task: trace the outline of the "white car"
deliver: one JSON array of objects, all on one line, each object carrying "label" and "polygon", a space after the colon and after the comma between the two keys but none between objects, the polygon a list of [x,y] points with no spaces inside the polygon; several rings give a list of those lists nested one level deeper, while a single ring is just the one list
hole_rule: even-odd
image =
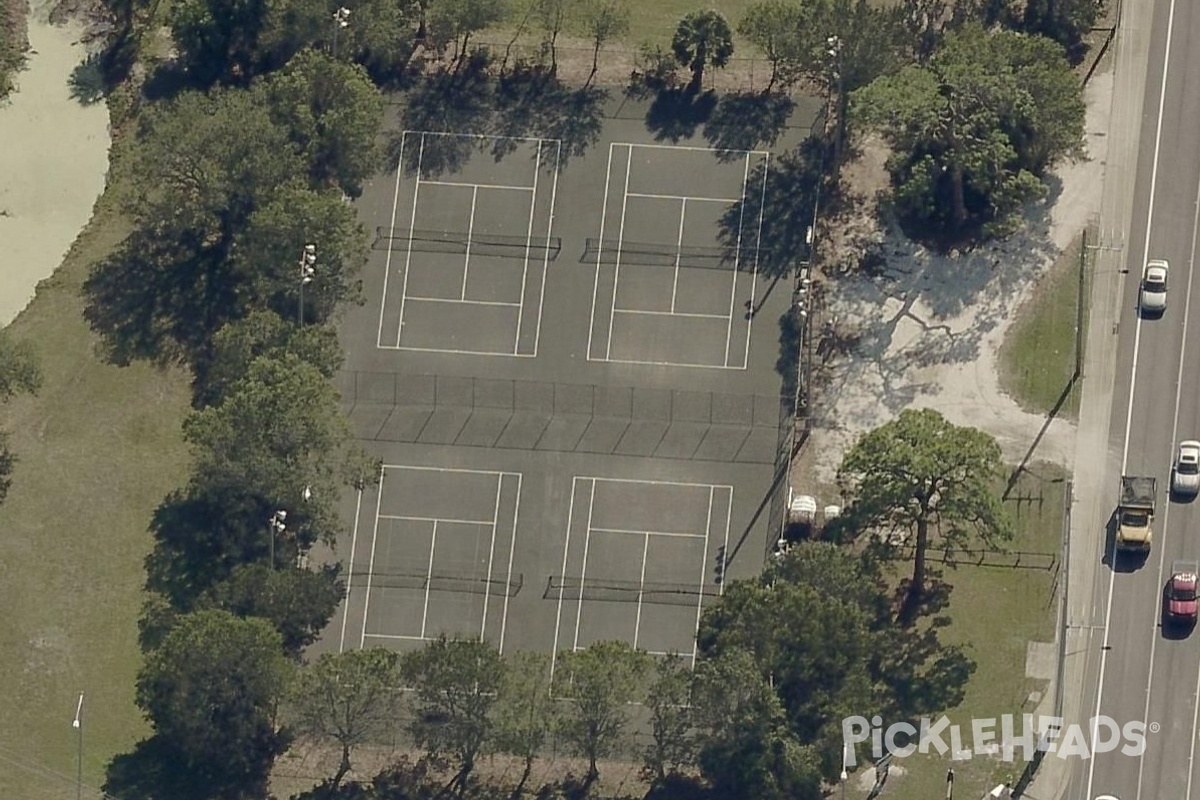
[{"label": "white car", "polygon": [[1194,496],[1200,492],[1200,441],[1188,440],[1180,443],[1177,453],[1172,473],[1171,489],[1175,494]]},{"label": "white car", "polygon": [[1140,307],[1146,311],[1160,313],[1165,310],[1167,303],[1167,282],[1169,270],[1168,262],[1164,260],[1151,260],[1147,262],[1143,277],[1140,298]]}]

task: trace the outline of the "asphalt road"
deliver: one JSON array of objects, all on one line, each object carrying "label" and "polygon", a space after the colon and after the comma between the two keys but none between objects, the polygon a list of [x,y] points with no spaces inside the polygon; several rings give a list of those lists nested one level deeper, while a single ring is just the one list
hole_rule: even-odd
[{"label": "asphalt road", "polygon": [[[1125,252],[1126,277],[1110,434],[1112,447],[1120,454],[1107,475],[1114,505],[1121,473],[1157,476],[1160,490],[1153,551],[1144,563],[1108,559],[1109,568],[1098,577],[1094,602],[1104,631],[1098,661],[1088,673],[1090,697],[1085,699],[1084,716],[1105,715],[1121,725],[1138,719],[1149,726],[1144,754],[1101,753],[1079,766],[1070,796],[1091,798],[1107,794],[1126,800],[1190,800],[1193,792],[1200,798],[1200,764],[1196,763],[1198,695],[1200,691],[1200,632],[1184,639],[1167,638],[1161,626],[1162,590],[1176,559],[1200,560],[1200,503],[1172,503],[1167,495],[1175,443],[1184,438],[1200,438],[1200,343],[1194,335],[1200,326],[1200,278],[1193,279],[1200,197],[1200,8],[1188,0],[1158,0],[1154,6],[1131,233]],[[1147,258],[1165,258],[1172,264],[1168,312],[1159,319],[1139,319],[1136,306],[1141,269]],[[1111,551],[1111,534],[1096,531],[1097,551]]]}]

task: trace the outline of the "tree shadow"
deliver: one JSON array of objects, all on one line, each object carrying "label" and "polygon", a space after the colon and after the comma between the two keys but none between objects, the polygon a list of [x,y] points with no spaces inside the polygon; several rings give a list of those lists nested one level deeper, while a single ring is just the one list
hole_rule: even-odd
[{"label": "tree shadow", "polygon": [[717,153],[718,160],[725,162],[744,157],[746,151],[772,145],[784,131],[795,104],[788,96],[774,93],[740,92],[722,96],[704,127],[703,135]]},{"label": "tree shadow", "polygon": [[101,51],[90,54],[73,69],[68,79],[68,88],[70,97],[84,106],[93,105],[102,101],[111,87],[105,73],[104,55]]},{"label": "tree shadow", "polygon": [[699,127],[709,120],[717,106],[717,97],[714,91],[699,93],[693,89],[669,87],[657,93],[646,115],[646,127],[653,134],[656,141],[667,141],[674,143],[693,137]]},{"label": "tree shadow", "polygon": [[581,156],[598,141],[603,125],[602,106],[608,98],[608,91],[595,87],[571,88],[561,82],[544,67],[521,62],[499,77],[496,85],[493,132],[499,137],[492,140],[490,153],[498,161],[516,150],[522,139],[533,138],[557,140],[563,145],[556,155],[539,151],[535,156],[545,167],[563,169],[571,156]]},{"label": "tree shadow", "polygon": [[456,69],[441,69],[422,80],[408,96],[408,103],[402,115],[403,129],[423,133],[418,143],[400,133],[394,136],[387,149],[392,163],[402,165],[406,174],[429,178],[461,171],[473,153],[481,148],[481,140],[468,134],[483,134],[489,130],[494,97],[493,88],[488,72],[489,56],[485,51],[476,51]]}]

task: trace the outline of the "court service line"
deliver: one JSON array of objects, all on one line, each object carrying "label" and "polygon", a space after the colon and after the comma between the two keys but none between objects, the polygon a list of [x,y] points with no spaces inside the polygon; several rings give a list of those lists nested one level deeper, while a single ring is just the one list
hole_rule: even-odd
[{"label": "court service line", "polygon": [[676,245],[677,250],[674,267],[670,309],[672,316],[675,312],[682,251],[686,213],[687,199],[683,198],[680,204],[680,213]]},{"label": "court service line", "polygon": [[[507,575],[507,587],[511,587],[514,564],[515,548],[518,528],[523,476],[518,473],[517,478],[516,501],[514,505],[512,524],[512,530],[510,539]],[[506,588],[502,612],[501,629],[498,646],[498,651],[502,656],[503,652],[509,603],[512,593],[511,588]]]},{"label": "court service line", "polygon": [[486,578],[480,633],[480,643],[485,640],[486,627],[490,602],[491,581],[493,570],[498,519],[503,487],[503,478],[496,481],[496,495],[494,504]]},{"label": "court service line", "polygon": [[343,605],[343,618],[341,626],[339,645],[339,653],[344,652],[345,639],[350,605],[349,599],[352,593],[352,583],[354,572],[353,568],[360,520],[363,490],[359,488],[356,492],[356,506],[351,545],[348,562],[348,567],[345,592],[345,599]]},{"label": "court service line", "polygon": [[462,474],[484,475],[489,476],[516,475],[521,475],[519,473],[503,470],[486,470],[462,468],[453,468],[434,466],[399,464],[384,464],[382,469],[440,472]]},{"label": "court service line", "polygon": [[[690,151],[705,152],[715,154],[719,153],[716,149],[709,147],[702,147],[682,145],[647,143],[637,143],[615,142],[617,144],[632,148],[659,149],[669,150]],[[752,155],[770,155],[767,151],[732,149],[734,150],[719,151],[731,155],[731,154],[740,153]]]},{"label": "court service line", "polygon": [[426,583],[424,594],[424,605],[421,626],[421,638],[425,637],[431,589],[433,568],[436,548],[437,528],[437,523],[435,520],[431,536],[431,543],[429,559],[427,568]]},{"label": "court service line", "polygon": [[637,192],[629,192],[630,197],[649,199],[660,199],[665,200],[707,202],[727,204],[738,202],[739,198],[730,198],[688,195],[662,194]]},{"label": "court service line", "polygon": [[[730,318],[725,315],[687,312],[645,310],[633,309],[615,309],[615,314],[656,316],[703,319],[726,320]],[[676,277],[680,268],[676,267]],[[672,302],[674,305],[674,290],[673,292]]]},{"label": "court service line", "polygon": [[[549,246],[544,253],[542,274],[538,291],[538,309],[535,330],[535,338],[532,356],[536,356],[540,345],[540,327],[543,316],[546,280],[550,255]],[[557,187],[561,155],[561,141],[555,140],[556,144],[555,165],[551,192],[549,216],[547,235],[547,246],[552,236],[556,207]],[[518,339],[520,334],[520,319],[518,325]],[[522,294],[522,302],[524,299],[524,294]]]},{"label": "court service line", "polygon": [[422,636],[391,634],[375,633],[365,634],[366,638],[371,638],[393,640],[418,641],[432,641],[432,639]]},{"label": "court service line", "polygon": [[525,293],[527,284],[532,236],[537,202],[537,189],[541,160],[541,147],[540,142],[537,148],[532,191],[529,201],[530,206],[525,251],[522,267],[521,286],[519,296],[518,313],[514,336],[513,355],[519,354],[521,334],[521,325],[523,317]]},{"label": "court service line", "polygon": [[697,488],[708,490],[715,488],[725,489],[732,493],[734,486],[726,484],[714,484],[690,482],[667,481],[652,479],[617,478],[599,476],[578,476],[578,480],[589,480],[595,482],[636,484],[641,485],[666,486]]},{"label": "court service line", "polygon": [[625,364],[659,366],[705,369],[738,370],[745,370],[747,366],[731,366],[720,364],[686,363],[667,361],[659,361],[628,359],[605,358],[600,360],[615,364]]},{"label": "court service line", "polygon": [[450,518],[431,517],[410,515],[398,515],[382,514],[379,519],[428,523],[440,523],[485,526],[494,524],[494,520],[481,520]]},{"label": "court service line", "polygon": [[528,186],[507,185],[501,184],[488,184],[439,180],[423,180],[424,184],[461,188],[471,188],[475,190],[482,189],[506,191],[520,191],[527,192],[532,191],[534,187]]},{"label": "court service line", "polygon": [[[752,274],[751,299],[755,298],[757,289],[758,261],[762,243],[762,231],[765,214],[765,200],[770,164],[770,157],[768,153],[763,162],[764,170],[763,174],[762,191],[760,198],[759,216],[755,242],[754,266]],[[754,317],[752,313],[746,325],[746,338],[744,350],[743,366],[748,366],[749,354]]]},{"label": "court service line", "polygon": [[695,656],[698,649],[695,643],[698,636],[700,621],[703,609],[703,602],[704,598],[703,589],[708,568],[708,547],[711,530],[715,489],[710,489],[704,541],[699,586],[701,591],[697,599],[695,629],[693,633],[693,650],[692,667],[695,667]]},{"label": "court service line", "polygon": [[[461,305],[473,305],[499,307],[518,307],[521,305],[517,302],[472,300],[462,299],[444,298],[428,296],[408,296],[408,302],[415,302],[438,303]],[[463,286],[462,289],[465,295],[465,285],[466,277],[464,272]]]},{"label": "court service line", "polygon": [[413,242],[418,205],[419,191],[421,183],[420,176],[423,163],[424,135],[422,137],[419,148],[418,161],[412,203],[409,239],[406,246],[405,269],[402,285],[397,328],[396,345],[397,349],[401,346],[402,332],[402,327],[404,323],[404,310],[413,249]]},{"label": "court service line", "polygon": [[[396,174],[392,212],[390,221],[389,236],[394,238],[396,223],[396,214],[398,207],[398,198],[404,161],[404,150],[406,138],[406,134],[402,134],[399,156]],[[382,347],[382,329],[384,321],[387,299],[387,293],[393,249],[389,245],[385,261],[385,271],[381,299],[380,314],[377,335],[377,348]]]},{"label": "court service line", "polygon": [[[638,595],[635,622],[635,628],[633,640],[633,648],[637,648],[640,635],[640,626],[644,597],[644,591],[639,591]],[[639,586],[644,588],[648,558],[648,552],[650,541],[650,537],[648,533],[644,537],[643,554],[639,579]]]},{"label": "court service line", "polygon": [[612,528],[592,528],[592,532],[621,535],[652,536],[675,538],[705,538],[707,534],[700,534],[688,532],[653,531],[643,530]]},{"label": "court service line", "polygon": [[601,262],[606,221],[606,217],[611,181],[611,172],[614,144],[610,142],[608,158],[606,166],[605,189],[601,212],[599,236],[597,240],[596,268],[594,280],[593,297],[589,323],[587,358],[592,361],[592,344],[594,336],[596,310],[598,303],[598,297]]},{"label": "court service line", "polygon": [[536,143],[546,141],[560,141],[553,138],[529,137],[522,137],[506,135],[474,133],[464,133],[449,131],[415,130],[409,131],[410,132],[433,136],[450,137],[472,139],[503,140],[527,143]]},{"label": "court service line", "polygon": [[[560,573],[565,579],[568,563],[568,558],[577,486],[580,480],[587,480],[573,475],[563,552],[562,564]],[[564,594],[564,586],[560,585],[557,601],[556,622],[552,647],[550,677],[552,683],[559,644]]]},{"label": "court service line", "polygon": [[606,344],[605,360],[609,360],[611,356],[611,346],[619,281],[621,254],[627,211],[627,205],[632,162],[632,147],[630,147],[628,153],[622,200],[621,216],[617,244],[617,254],[614,265],[612,300],[610,308],[610,319]]},{"label": "court service line", "polygon": [[378,538],[379,512],[381,505],[385,482],[386,467],[382,467],[378,487],[376,517],[373,531],[371,548],[368,567],[367,582],[365,588],[362,629],[360,639],[360,650],[364,646],[367,626],[370,596],[376,549]]},{"label": "court service line", "polygon": [[478,194],[478,186],[472,189],[471,205],[469,215],[467,238],[464,257],[464,266],[462,276],[460,295],[460,302],[466,302],[466,297],[467,283],[469,275],[469,268],[471,253],[471,246],[476,215],[477,200]]},{"label": "court service line", "polygon": [[584,585],[586,577],[586,571],[592,525],[596,487],[596,481],[592,480],[589,500],[587,524],[585,530],[585,540],[581,568],[579,586],[580,595],[577,606],[573,644],[573,649],[577,650],[580,631],[583,598],[584,594]]},{"label": "court service line", "polygon": [[513,358],[533,358],[537,354],[512,354],[506,352],[443,348],[404,346],[382,348],[410,352],[441,353],[447,354]]}]

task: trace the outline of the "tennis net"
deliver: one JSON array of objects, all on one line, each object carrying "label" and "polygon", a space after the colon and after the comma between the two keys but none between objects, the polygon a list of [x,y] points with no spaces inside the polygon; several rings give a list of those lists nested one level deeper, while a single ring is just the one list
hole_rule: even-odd
[{"label": "tennis net", "polygon": [[515,597],[523,586],[523,574],[517,574],[510,579],[502,579],[465,575],[455,575],[440,573],[430,573],[384,572],[376,571],[368,574],[371,588],[386,588],[423,590]]},{"label": "tennis net", "polygon": [[681,246],[659,243],[647,243],[589,238],[586,242],[583,263],[606,265],[623,264],[727,270],[754,271],[759,251],[755,247]]},{"label": "tennis net", "polygon": [[396,231],[386,226],[378,226],[373,248],[379,250],[407,250],[411,247],[412,251],[457,254],[468,254],[512,258],[556,259],[562,248],[561,237],[528,237],[491,234],[471,234],[459,232],[419,229]]},{"label": "tennis net", "polygon": [[721,593],[721,585],[706,583],[677,583],[604,580],[550,575],[543,599],[556,599],[561,596],[565,600],[585,600],[619,602],[641,602],[653,604],[695,606],[701,597],[718,597]]}]

